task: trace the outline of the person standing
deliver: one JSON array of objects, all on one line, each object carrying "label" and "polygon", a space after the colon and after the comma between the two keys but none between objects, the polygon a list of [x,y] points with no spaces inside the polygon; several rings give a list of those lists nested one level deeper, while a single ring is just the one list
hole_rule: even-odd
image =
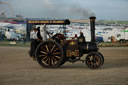
[{"label": "person standing", "polygon": [[36,27],[33,26],[32,31],[30,33],[31,44],[30,49],[30,56],[34,58],[35,60],[35,50],[37,46],[37,38],[38,40],[37,35],[38,31]]}]

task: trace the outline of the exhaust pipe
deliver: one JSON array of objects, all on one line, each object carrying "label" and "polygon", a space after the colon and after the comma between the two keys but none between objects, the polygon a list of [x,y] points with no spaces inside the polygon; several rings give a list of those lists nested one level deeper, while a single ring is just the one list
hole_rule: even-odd
[{"label": "exhaust pipe", "polygon": [[91,34],[91,42],[94,43],[95,43],[95,21],[96,17],[95,16],[91,16],[93,17],[90,17],[90,22]]}]

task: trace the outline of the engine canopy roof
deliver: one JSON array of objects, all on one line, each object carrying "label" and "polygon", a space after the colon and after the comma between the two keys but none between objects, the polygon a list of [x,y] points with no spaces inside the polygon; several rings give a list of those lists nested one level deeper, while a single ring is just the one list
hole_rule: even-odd
[{"label": "engine canopy roof", "polygon": [[38,25],[42,24],[51,25],[69,25],[70,23],[71,22],[67,19],[48,19],[34,18],[28,18],[27,20],[27,24],[33,24]]}]

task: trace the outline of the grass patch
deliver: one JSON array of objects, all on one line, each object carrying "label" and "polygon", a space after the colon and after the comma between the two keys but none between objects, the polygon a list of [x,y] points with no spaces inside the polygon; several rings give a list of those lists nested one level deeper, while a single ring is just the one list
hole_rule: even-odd
[{"label": "grass patch", "polygon": [[97,46],[102,47],[128,47],[128,43],[121,43],[117,42],[115,43],[111,43],[107,42],[109,43],[99,43],[99,45]]},{"label": "grass patch", "polygon": [[0,41],[0,46],[12,46],[16,47],[14,46],[25,47],[29,47],[30,46],[30,42],[24,42],[26,43],[19,41],[17,41],[16,44],[11,44],[11,41]]}]

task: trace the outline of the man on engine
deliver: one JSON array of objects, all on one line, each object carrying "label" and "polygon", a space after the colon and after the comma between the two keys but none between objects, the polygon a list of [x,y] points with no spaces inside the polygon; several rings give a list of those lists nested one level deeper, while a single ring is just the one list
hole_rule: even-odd
[{"label": "man on engine", "polygon": [[45,24],[43,25],[39,25],[41,26],[36,28],[34,25],[32,29],[34,30],[33,31],[32,30],[30,34],[31,42],[30,54],[31,58],[32,56],[35,61],[35,52],[36,48],[42,41],[46,41],[47,40],[47,36],[46,25]]}]

